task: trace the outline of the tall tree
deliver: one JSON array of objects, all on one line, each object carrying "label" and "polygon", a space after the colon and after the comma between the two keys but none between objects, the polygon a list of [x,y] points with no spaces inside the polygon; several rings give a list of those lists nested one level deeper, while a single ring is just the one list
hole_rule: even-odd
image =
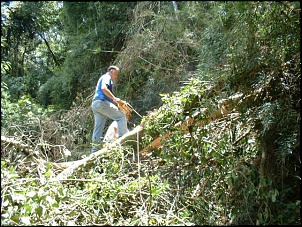
[{"label": "tall tree", "polygon": [[[2,40],[5,40],[6,44],[1,51],[2,58],[12,63],[11,72],[4,79],[6,80],[11,92],[13,100],[19,99],[21,95],[28,94],[36,98],[38,88],[42,82],[44,84],[46,75],[42,73],[44,68],[46,72],[48,69],[53,70],[54,67],[59,65],[59,55],[56,51],[57,45],[54,43],[60,43],[60,38],[58,35],[58,29],[60,29],[60,22],[57,20],[60,8],[58,2],[51,1],[49,2],[23,2],[14,1],[10,2],[1,2],[3,13],[1,17],[2,23],[1,32],[2,30]],[[46,57],[48,53],[52,57],[50,58]],[[42,61],[43,57],[45,57],[46,62]],[[43,50],[46,55],[42,54]],[[45,52],[43,49],[45,44]]]}]

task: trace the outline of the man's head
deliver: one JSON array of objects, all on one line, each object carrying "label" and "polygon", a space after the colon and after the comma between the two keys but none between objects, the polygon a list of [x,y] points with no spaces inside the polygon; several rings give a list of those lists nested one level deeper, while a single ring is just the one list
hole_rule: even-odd
[{"label": "man's head", "polygon": [[118,75],[120,70],[119,67],[115,66],[109,66],[107,70],[108,71],[110,76],[111,76],[112,80],[115,81]]}]

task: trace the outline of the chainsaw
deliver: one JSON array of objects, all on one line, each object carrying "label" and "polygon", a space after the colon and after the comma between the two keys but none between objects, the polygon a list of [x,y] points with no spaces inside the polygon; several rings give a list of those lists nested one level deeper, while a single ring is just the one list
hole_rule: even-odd
[{"label": "chainsaw", "polygon": [[143,118],[129,103],[123,100],[121,100],[118,102],[118,106],[121,111],[125,113],[128,118],[129,119],[130,119],[132,112],[132,111],[136,113],[139,117]]}]

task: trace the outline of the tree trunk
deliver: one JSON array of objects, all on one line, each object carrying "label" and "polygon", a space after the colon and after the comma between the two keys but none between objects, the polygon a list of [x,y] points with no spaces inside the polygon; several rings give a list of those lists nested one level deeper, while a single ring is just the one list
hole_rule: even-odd
[{"label": "tree trunk", "polygon": [[[55,180],[60,180],[65,179],[72,174],[77,169],[84,166],[88,168],[93,165],[93,162],[100,156],[104,156],[110,154],[110,148],[106,147],[94,153],[92,153],[87,157],[83,159],[71,162],[57,163],[53,163],[53,166],[57,168],[66,168],[59,174],[57,176]],[[143,129],[141,126],[138,126],[125,135],[113,142],[112,141],[112,146],[120,144],[125,145],[137,146],[140,142]]]}]

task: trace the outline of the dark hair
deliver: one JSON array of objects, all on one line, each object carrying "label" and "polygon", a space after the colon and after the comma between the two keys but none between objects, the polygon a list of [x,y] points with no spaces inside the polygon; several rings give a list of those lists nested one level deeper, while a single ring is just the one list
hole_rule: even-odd
[{"label": "dark hair", "polygon": [[119,68],[116,66],[109,66],[107,70],[108,72],[113,69],[114,70],[118,70],[119,72]]}]

